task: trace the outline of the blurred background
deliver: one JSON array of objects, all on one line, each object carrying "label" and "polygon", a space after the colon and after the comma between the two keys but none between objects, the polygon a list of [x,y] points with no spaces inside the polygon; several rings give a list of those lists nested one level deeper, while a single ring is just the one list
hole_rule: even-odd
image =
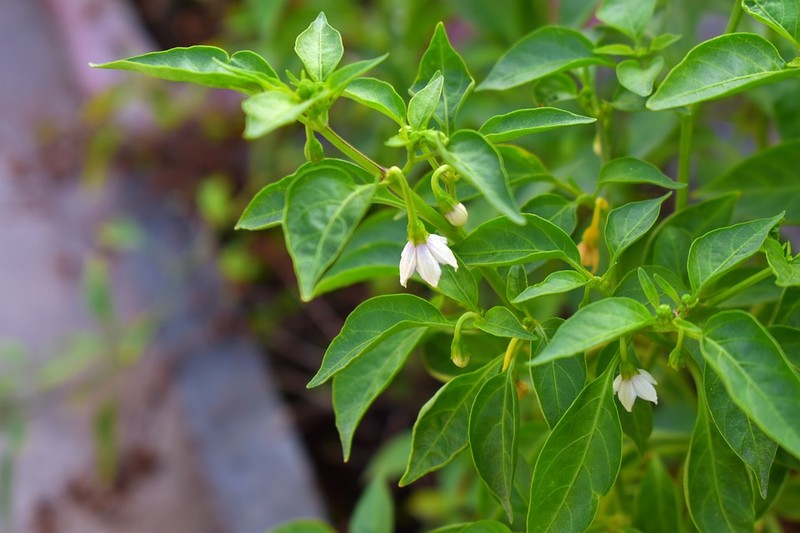
[{"label": "blurred background", "polygon": [[[249,48],[263,54],[278,72],[301,67],[293,52],[294,38],[323,10],[345,39],[345,62],[391,53],[374,74],[404,93],[416,77],[417,63],[440,19],[478,82],[502,53],[521,36],[546,23],[591,27],[593,1],[455,0],[1,0],[0,5],[0,64],[0,524],[0,531],[41,533],[72,532],[261,532],[283,521],[304,516],[325,518],[342,531],[367,480],[378,472],[393,478],[404,470],[411,428],[419,409],[440,385],[417,357],[373,406],[356,433],[351,461],[344,464],[331,410],[329,388],[304,389],[349,311],[371,294],[396,287],[396,278],[379,279],[301,304],[280,229],[251,233],[232,230],[240,213],[259,188],[294,171],[303,161],[303,129],[291,127],[245,145],[239,95],[92,69],[88,65],[159,49],[203,43],[234,50]],[[695,179],[699,184],[774,137],[800,137],[799,115],[796,79],[726,107],[724,124],[699,121]],[[464,489],[457,465],[443,472],[435,486],[429,476],[413,486],[394,490],[398,531],[415,531],[474,513],[481,503],[454,497]],[[670,169],[678,119],[670,112],[628,115],[616,149]],[[685,38],[667,51],[670,66],[698,39],[722,33],[731,2],[710,1],[693,8],[691,2],[670,2],[656,23]],[[591,150],[592,132],[537,136],[531,147],[555,175],[593,184],[599,164]],[[388,167],[402,155],[383,144],[397,126],[348,101],[336,103],[330,119],[345,137]],[[461,112],[460,125],[474,128],[491,115],[547,102],[561,89],[547,83],[496,94],[477,93]]]}]

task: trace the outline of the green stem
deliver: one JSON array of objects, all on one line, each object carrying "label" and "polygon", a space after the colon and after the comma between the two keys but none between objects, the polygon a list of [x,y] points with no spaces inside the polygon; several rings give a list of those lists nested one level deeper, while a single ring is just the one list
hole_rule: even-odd
[{"label": "green stem", "polygon": [[679,211],[686,207],[688,196],[688,190],[691,156],[691,150],[693,131],[693,110],[690,108],[688,113],[681,116],[679,157],[678,178],[678,183],[682,183],[686,186],[677,190],[676,198],[675,211]]},{"label": "green stem", "polygon": [[300,121],[318,132],[343,153],[367,170],[378,176],[380,179],[384,179],[386,175],[386,169],[377,163],[340,136],[327,125],[322,125],[310,123],[302,118]]},{"label": "green stem", "polygon": [[728,288],[717,294],[705,301],[706,306],[712,307],[734,296],[743,290],[769,277],[772,273],[772,269],[768,267],[743,280],[735,285]]},{"label": "green stem", "polygon": [[741,4],[738,0],[735,0],[725,31],[725,33],[731,33],[735,32],[741,19],[743,11]]}]

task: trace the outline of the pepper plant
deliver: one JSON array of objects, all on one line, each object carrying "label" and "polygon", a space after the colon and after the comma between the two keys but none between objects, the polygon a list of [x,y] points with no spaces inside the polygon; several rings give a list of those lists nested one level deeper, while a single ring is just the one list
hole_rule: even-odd
[{"label": "pepper plant", "polygon": [[[504,53],[478,85],[441,24],[437,25],[408,93],[367,74],[388,56],[342,64],[343,39],[322,13],[296,39],[295,49],[304,69],[279,76],[264,58],[246,49],[230,55],[210,45],[171,49],[95,66],[243,92],[244,136],[251,140],[295,123],[305,130],[305,165],[266,186],[250,201],[236,227],[246,231],[281,226],[303,300],[377,277],[399,277],[395,292],[371,297],[355,308],[331,343],[309,388],[330,383],[345,461],[360,419],[415,352],[443,385],[418,413],[401,487],[467,456],[475,472],[465,477],[487,500],[439,531],[727,531],[780,530],[800,492],[800,264],[781,228],[800,223],[800,145],[797,140],[774,138],[730,168],[690,188],[695,126],[707,103],[800,76],[800,8],[796,0],[746,0],[735,4],[725,33],[695,44],[678,62],[667,53],[680,36],[665,32],[656,0],[606,0],[594,10],[594,23],[578,29],[554,25],[537,28]],[[397,158],[379,162],[340,134],[328,113],[345,98],[397,123],[396,134],[385,140]],[[598,169],[587,182],[547,169],[536,153],[536,134],[548,131],[585,142],[581,152]],[[661,138],[677,165],[655,165],[627,151],[621,137],[636,135],[631,116],[677,118],[679,135]],[[474,92],[518,91],[534,89],[528,105],[465,126],[457,116]],[[354,530],[386,530],[392,515],[387,479],[375,478],[351,519]],[[326,530],[306,521],[282,527],[284,531]],[[746,20],[761,33],[735,31]],[[677,416],[688,430],[668,425]]]}]

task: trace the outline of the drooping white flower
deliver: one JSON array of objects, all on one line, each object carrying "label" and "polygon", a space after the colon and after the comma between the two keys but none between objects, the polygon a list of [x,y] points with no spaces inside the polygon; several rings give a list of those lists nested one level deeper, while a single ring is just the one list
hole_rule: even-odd
[{"label": "drooping white flower", "polygon": [[444,215],[447,221],[452,225],[457,227],[462,226],[467,223],[468,217],[468,212],[466,208],[462,203],[458,203],[448,212]]},{"label": "drooping white flower", "polygon": [[435,234],[429,234],[423,243],[415,245],[412,241],[408,241],[401,254],[399,269],[400,269],[400,282],[403,287],[407,287],[407,281],[416,270],[425,281],[434,287],[437,287],[441,274],[440,264],[447,264],[458,270],[458,265],[454,255],[448,246],[446,238]]},{"label": "drooping white flower", "polygon": [[631,412],[637,397],[658,404],[657,394],[654,387],[657,383],[650,373],[642,369],[638,369],[638,373],[629,379],[624,379],[621,374],[616,377],[613,383],[613,390],[618,396],[619,400],[628,412]]}]

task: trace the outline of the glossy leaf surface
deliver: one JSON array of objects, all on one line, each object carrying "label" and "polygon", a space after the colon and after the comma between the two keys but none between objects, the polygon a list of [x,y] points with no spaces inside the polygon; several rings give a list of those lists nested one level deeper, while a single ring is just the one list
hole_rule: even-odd
[{"label": "glossy leaf surface", "polygon": [[522,136],[568,126],[594,123],[597,119],[572,113],[561,109],[549,107],[542,107],[531,109],[522,109],[506,114],[493,117],[486,121],[479,130],[486,138],[493,142],[504,142]]},{"label": "glossy leaf surface", "polygon": [[314,81],[324,81],[335,70],[343,55],[344,49],[340,33],[329,25],[325,14],[321,12],[312,24],[296,38],[295,51],[305,66],[306,70]]}]

